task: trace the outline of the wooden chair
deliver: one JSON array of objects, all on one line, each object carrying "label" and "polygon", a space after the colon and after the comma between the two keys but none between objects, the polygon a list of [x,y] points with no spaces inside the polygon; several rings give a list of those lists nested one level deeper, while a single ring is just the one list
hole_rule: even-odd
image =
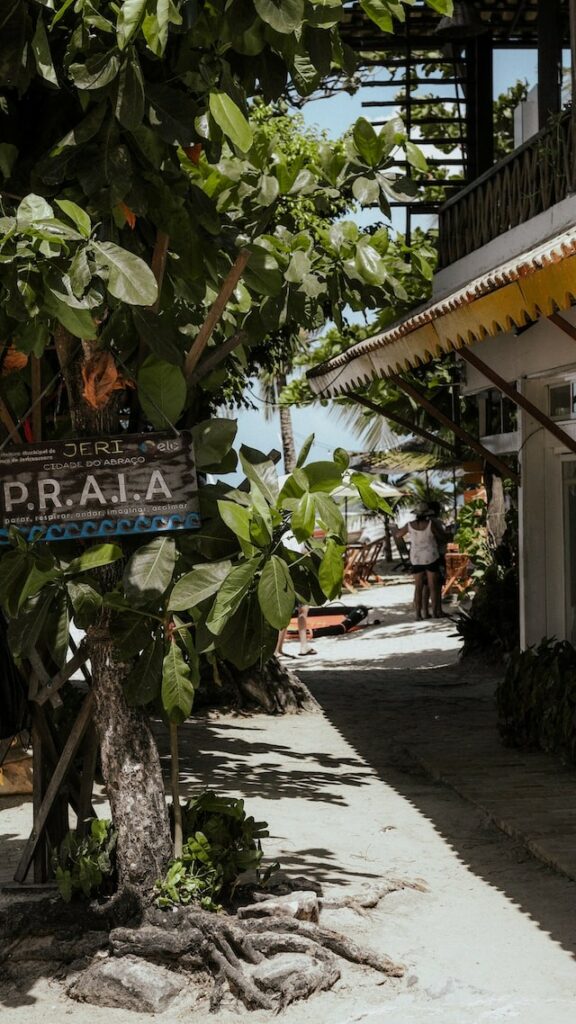
[{"label": "wooden chair", "polygon": [[383,547],[383,540],[378,540],[364,544],[354,544],[347,547],[345,555],[344,580],[344,587],[352,592],[358,587],[368,588],[372,583],[381,583],[381,578],[375,573],[375,568]]},{"label": "wooden chair", "polygon": [[456,545],[449,545],[446,552],[445,561],[446,578],[442,590],[442,596],[443,598],[453,591],[457,591],[462,594],[467,590],[470,584],[470,574],[469,570],[470,560],[467,554],[459,552]]}]

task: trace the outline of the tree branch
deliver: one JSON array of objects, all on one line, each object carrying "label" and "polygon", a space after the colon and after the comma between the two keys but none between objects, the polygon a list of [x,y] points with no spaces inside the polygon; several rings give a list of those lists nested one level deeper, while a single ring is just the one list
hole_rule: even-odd
[{"label": "tree branch", "polygon": [[248,337],[245,331],[239,331],[227,339],[210,353],[195,372],[193,372],[189,380],[189,384],[192,385],[198,382],[210,374],[233,351],[244,343]]},{"label": "tree branch", "polygon": [[186,358],[184,373],[188,381],[189,381],[210,338],[223,313],[230,298],[243,273],[251,254],[243,248],[238,254],[235,261],[223,283],[217,296]]}]

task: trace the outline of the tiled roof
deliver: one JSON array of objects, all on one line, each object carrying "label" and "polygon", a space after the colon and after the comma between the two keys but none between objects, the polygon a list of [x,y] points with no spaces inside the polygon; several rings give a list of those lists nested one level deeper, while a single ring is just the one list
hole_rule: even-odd
[{"label": "tiled roof", "polygon": [[530,323],[559,309],[567,309],[576,299],[576,226],[469,282],[443,299],[429,302],[383,332],[358,343],[345,352],[309,371],[307,376],[314,392],[325,396],[342,394],[364,385],[374,378],[389,376],[432,359],[441,354]]}]

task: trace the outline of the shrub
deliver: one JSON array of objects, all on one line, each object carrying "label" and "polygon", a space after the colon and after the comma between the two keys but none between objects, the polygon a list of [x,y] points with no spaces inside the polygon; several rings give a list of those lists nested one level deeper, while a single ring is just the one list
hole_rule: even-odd
[{"label": "shrub", "polygon": [[90,823],[90,832],[81,838],[73,830],[67,834],[53,855],[52,860],[56,881],[60,894],[65,902],[69,902],[76,896],[90,897],[97,894],[102,895],[111,893],[115,889],[116,869],[115,851],[117,835],[110,821],[103,819],[93,819]]},{"label": "shrub", "polygon": [[576,649],[568,642],[544,638],[539,645],[518,653],[510,658],[504,678],[497,690],[499,728],[505,743],[511,746],[540,749],[547,752],[559,753],[572,763],[576,763]]},{"label": "shrub", "polygon": [[477,586],[469,611],[460,611],[456,619],[456,631],[463,640],[461,656],[466,657],[472,654],[481,654],[500,659],[516,649],[519,643],[519,594],[517,573],[515,567],[505,568],[497,564],[492,564],[485,571]]},{"label": "shrub", "polygon": [[185,807],[183,815],[183,831],[186,839],[183,845],[182,857],[171,863],[164,878],[156,883],[157,905],[164,907],[195,902],[205,909],[216,910],[221,909],[220,899],[229,899],[242,873],[249,870],[258,872],[262,857],[261,839],[269,835],[266,823],[258,822],[246,815],[243,800],[216,796],[213,792],[205,792]]}]

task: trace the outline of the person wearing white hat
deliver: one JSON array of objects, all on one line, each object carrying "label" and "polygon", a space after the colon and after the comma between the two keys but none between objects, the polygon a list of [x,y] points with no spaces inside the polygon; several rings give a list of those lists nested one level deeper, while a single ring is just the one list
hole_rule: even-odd
[{"label": "person wearing white hat", "polygon": [[[428,585],[434,618],[442,617],[439,567],[440,569],[440,544],[443,538],[438,524],[434,519],[434,515],[427,503],[419,503],[413,511],[414,519],[400,529],[394,531],[394,538],[407,537],[410,543],[410,559],[415,585],[414,598],[415,616],[418,621],[422,619],[422,606],[424,583]],[[429,617],[426,608],[424,612],[425,617]]]}]

